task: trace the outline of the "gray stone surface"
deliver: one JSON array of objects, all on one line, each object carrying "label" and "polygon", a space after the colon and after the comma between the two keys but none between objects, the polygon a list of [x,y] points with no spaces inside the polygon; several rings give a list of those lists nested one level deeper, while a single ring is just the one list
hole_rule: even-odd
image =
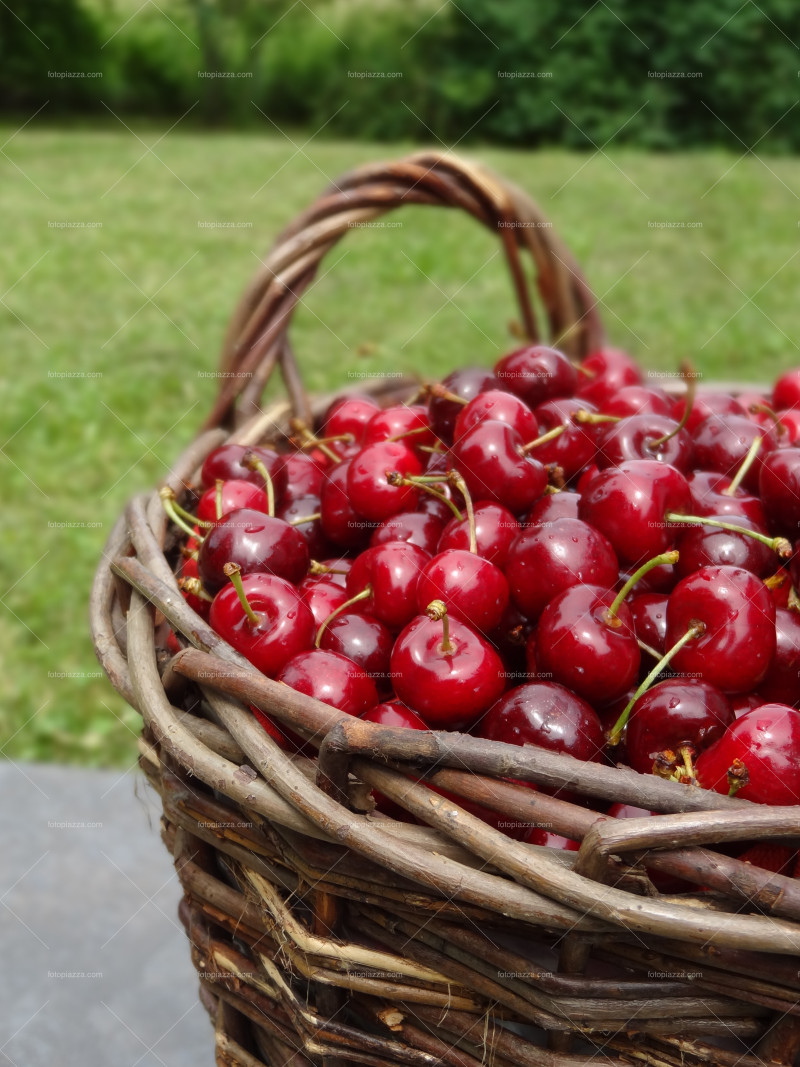
[{"label": "gray stone surface", "polygon": [[138,772],[99,771],[9,762],[0,762],[0,1024],[0,1067],[51,1067],[66,1064],[102,1067],[213,1067],[213,1027],[198,999],[196,973],[190,961],[188,941],[176,914],[181,893],[171,860],[160,839],[158,799]]}]

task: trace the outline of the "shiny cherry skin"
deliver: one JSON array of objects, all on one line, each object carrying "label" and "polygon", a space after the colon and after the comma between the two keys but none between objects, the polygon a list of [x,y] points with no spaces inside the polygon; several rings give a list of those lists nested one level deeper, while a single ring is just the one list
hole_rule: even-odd
[{"label": "shiny cherry skin", "polygon": [[596,408],[587,401],[576,398],[563,398],[543,402],[533,410],[539,424],[540,436],[560,426],[565,426],[563,433],[537,447],[530,453],[544,465],[555,464],[561,468],[567,481],[571,481],[593,461],[597,451],[595,427],[574,421],[573,416],[578,411],[596,412]]},{"label": "shiny cherry skin", "polygon": [[[467,367],[453,372],[443,379],[441,384],[444,390],[468,402],[480,393],[499,388],[504,388],[493,374],[483,367]],[[464,405],[433,393],[430,397],[428,405],[431,426],[436,436],[448,445],[452,442],[456,420]]]},{"label": "shiny cherry skin", "polygon": [[[303,601],[311,611],[314,618],[315,628],[319,628],[328,617],[348,600],[348,595],[344,587],[323,577],[306,577],[297,587]],[[359,605],[353,605],[353,611],[357,610]]]},{"label": "shiny cherry skin", "polygon": [[523,839],[526,843],[566,851],[579,851],[580,847],[580,841],[568,838],[541,827],[532,827]]},{"label": "shiny cherry skin", "polygon": [[759,478],[759,494],[772,528],[793,539],[800,537],[800,448],[793,447],[776,450],[766,456],[763,462]]},{"label": "shiny cherry skin", "polygon": [[603,404],[624,387],[642,384],[642,376],[640,368],[630,355],[622,350],[608,346],[604,346],[588,356],[581,364],[579,370],[579,386],[576,393],[578,397],[597,405]]},{"label": "shiny cherry skin", "polygon": [[751,692],[746,694],[736,694],[729,697],[730,702],[734,712],[735,717],[738,718],[757,707],[759,707],[765,703],[758,693]]},{"label": "shiny cherry skin", "polygon": [[608,611],[615,597],[614,592],[595,585],[577,585],[566,589],[554,597],[542,611],[536,632],[536,660],[540,672],[572,690],[583,698],[594,702],[611,700],[629,688],[637,677],[641,659],[629,609],[624,602],[620,605],[615,621],[609,622]]},{"label": "shiny cherry skin", "polygon": [[462,476],[473,499],[493,501],[502,505],[515,514],[526,512],[543,493],[547,484],[547,470],[537,459],[531,458],[521,450],[525,443],[517,432],[506,423],[495,421],[484,421],[471,429],[455,443],[450,454],[452,464]]},{"label": "shiny cherry skin", "polygon": [[430,426],[430,418],[427,407],[423,405],[408,405],[403,404],[392,406],[375,414],[365,428],[363,442],[364,446],[395,438],[399,438],[414,451],[419,451],[422,446],[430,447],[436,445],[437,439]]},{"label": "shiny cherry skin", "polygon": [[287,484],[282,497],[282,503],[287,504],[294,499],[310,495],[320,497],[325,477],[326,467],[315,462],[311,457],[296,451],[285,456],[283,465],[287,476]]},{"label": "shiny cherry skin", "polygon": [[584,489],[579,505],[579,517],[603,533],[611,543],[621,565],[635,565],[669,549],[676,538],[676,528],[665,521],[667,512],[689,513],[690,497],[689,487],[683,475],[670,465],[651,460],[635,460],[599,472]]},{"label": "shiny cherry skin", "polygon": [[383,441],[366,446],[351,460],[347,476],[347,490],[352,508],[361,516],[372,521],[380,522],[402,511],[414,509],[419,491],[413,486],[395,486],[387,483],[387,472],[398,471],[404,478],[422,475],[423,467],[415,452],[404,442]]},{"label": "shiny cherry skin", "polygon": [[225,481],[235,479],[249,482],[263,489],[265,480],[258,471],[245,466],[242,461],[247,452],[252,452],[265,466],[273,484],[276,503],[280,501],[287,485],[287,473],[285,469],[285,458],[273,449],[263,446],[247,446],[235,444],[225,444],[214,450],[206,457],[201,470],[202,484],[208,488],[214,488],[218,479]]},{"label": "shiny cherry skin", "polygon": [[[598,437],[597,463],[601,469],[618,465],[629,460],[653,460],[669,464],[682,471],[688,470],[692,459],[692,439],[686,430],[678,428],[678,424],[667,416],[652,414],[629,415],[616,423],[608,424]],[[668,440],[661,440],[669,434]]]},{"label": "shiny cherry skin", "polygon": [[372,678],[381,694],[391,690],[388,677],[393,638],[389,630],[376,618],[361,614],[346,612],[331,621],[323,632],[319,647],[341,654],[354,662]]},{"label": "shiny cherry skin", "polygon": [[579,493],[564,490],[553,493],[548,493],[537,501],[528,513],[524,521],[524,526],[544,526],[561,518],[578,519]]},{"label": "shiny cherry skin", "polygon": [[335,652],[317,648],[296,654],[283,667],[277,676],[277,680],[300,692],[354,716],[359,716],[380,702],[375,682],[358,666],[346,657]]},{"label": "shiny cherry skin", "polygon": [[520,685],[508,691],[491,707],[481,721],[478,732],[480,737],[516,745],[534,745],[551,751],[569,754],[580,760],[598,762],[602,760],[605,740],[601,723],[595,711],[588,703],[560,684],[545,681]]},{"label": "shiny cherry skin", "polygon": [[296,584],[306,575],[309,564],[309,551],[305,540],[298,530],[279,519],[268,516],[262,512],[244,508],[230,513],[221,522],[209,529],[199,551],[198,565],[199,573],[205,587],[213,594],[229,583],[222,570],[226,562],[238,563],[243,574],[260,573],[274,574]]},{"label": "shiny cherry skin", "polygon": [[502,358],[495,366],[495,375],[505,388],[526,402],[531,408],[548,400],[572,396],[576,388],[579,376],[574,366],[564,354],[556,349],[541,345],[532,345],[518,349]]},{"label": "shiny cherry skin", "polygon": [[316,633],[313,615],[296,590],[288,581],[273,575],[259,573],[242,575],[242,584],[250,606],[259,618],[259,625],[253,625],[245,614],[233,585],[228,583],[215,597],[210,610],[209,621],[214,630],[267,676],[274,677],[289,659],[298,653],[311,648]]},{"label": "shiny cherry skin", "polygon": [[329,555],[334,549],[324,534],[321,523],[321,519],[317,518],[295,524],[295,520],[307,519],[311,516],[320,514],[321,501],[319,497],[313,494],[308,495],[291,498],[285,496],[276,512],[276,516],[289,524],[300,533],[307,543],[310,557],[317,560]]},{"label": "shiny cherry skin", "polygon": [[643,774],[652,772],[655,758],[660,754],[672,753],[676,758],[681,746],[689,746],[692,754],[699,753],[716,741],[735,720],[731,704],[724,694],[714,686],[699,679],[687,678],[674,678],[657,684],[643,694],[634,705],[626,730],[626,744],[627,758],[631,767]]},{"label": "shiny cherry skin", "polygon": [[[712,526],[698,525],[688,525],[679,531],[676,541],[676,548],[680,554],[676,567],[679,578],[683,578],[704,566],[715,565],[726,565],[740,567],[750,571],[763,579],[775,572],[779,560],[774,551],[768,546],[746,535]],[[730,516],[709,516],[720,521],[733,522],[737,525],[763,534],[767,531],[742,515],[733,520]]]},{"label": "shiny cherry skin", "polygon": [[513,602],[528,618],[535,620],[556,594],[574,585],[591,584],[611,589],[618,579],[619,566],[611,544],[603,534],[576,518],[560,518],[545,525],[526,528],[515,541],[510,551],[505,570]]},{"label": "shiny cherry skin", "polygon": [[393,728],[403,728],[419,730],[428,730],[429,728],[416,712],[398,700],[381,703],[370,709],[361,716],[362,720]]},{"label": "shiny cherry skin", "polygon": [[367,543],[375,524],[359,515],[352,506],[347,485],[350,461],[343,461],[332,467],[322,488],[320,507],[322,529],[327,539],[339,548],[350,549],[361,548]]},{"label": "shiny cherry skin", "polygon": [[217,516],[217,491],[215,486],[206,490],[199,499],[196,511],[199,519],[206,521],[215,522],[224,517],[232,511],[242,508],[248,508],[266,513],[268,509],[268,499],[265,490],[252,482],[241,479],[231,479],[223,482],[221,489],[221,515]]},{"label": "shiny cherry skin", "polygon": [[664,391],[658,387],[648,387],[641,385],[629,385],[620,389],[601,405],[600,410],[601,414],[622,417],[643,414],[671,415],[673,403]]},{"label": "shiny cherry skin", "polygon": [[[666,650],[666,610],[668,602],[668,596],[662,593],[644,592],[628,598],[627,602],[630,610],[636,637],[658,653],[663,654]],[[648,665],[653,666],[654,662]]]},{"label": "shiny cherry skin", "polygon": [[466,625],[455,619],[449,621],[450,650],[443,650],[443,623],[418,615],[398,636],[392,653],[390,669],[395,691],[400,700],[415,710],[430,728],[460,730],[468,728],[499,698],[505,687],[505,673],[502,661],[491,645]]},{"label": "shiny cherry skin", "polygon": [[694,470],[686,475],[690,489],[692,500],[690,509],[692,514],[703,516],[726,516],[731,522],[736,522],[736,516],[745,516],[762,528],[766,529],[767,521],[763,506],[759,498],[748,492],[740,486],[732,495],[726,492],[732,482],[731,478],[714,472]]},{"label": "shiny cherry skin", "polygon": [[699,756],[695,765],[699,785],[727,795],[730,790],[728,770],[732,768],[738,770],[743,764],[748,782],[736,791],[736,797],[768,805],[797,805],[800,801],[800,711],[780,703],[767,703],[739,717],[718,741]]},{"label": "shiny cherry skin", "polygon": [[[488,501],[480,501],[474,505],[474,513],[477,554],[502,569],[505,565],[510,548],[520,531],[520,524],[511,512],[501,505]],[[439,552],[451,549],[469,550],[469,523],[466,517],[460,521],[454,517],[442,531],[438,544]]]},{"label": "shiny cherry skin", "polygon": [[432,555],[436,553],[443,527],[443,523],[437,515],[418,511],[406,511],[385,520],[373,531],[369,542],[372,547],[392,541],[403,541],[416,545]]},{"label": "shiny cherry skin", "polygon": [[431,558],[424,550],[408,542],[390,542],[364,550],[354,562],[347,576],[347,590],[350,597],[354,596],[370,586],[372,592],[370,597],[361,602],[360,612],[368,613],[379,619],[393,632],[399,631],[417,615],[416,587],[419,577]]},{"label": "shiny cherry skin", "polygon": [[779,447],[785,447],[800,445],[800,408],[796,407],[779,412]]},{"label": "shiny cherry skin", "polygon": [[488,420],[500,421],[508,424],[518,432],[524,441],[534,440],[538,433],[538,423],[529,406],[513,393],[502,390],[490,390],[479,394],[467,404],[457,418],[454,429],[454,441],[458,441],[468,431],[482,422]]},{"label": "shiny cherry skin", "polygon": [[756,425],[745,415],[730,415],[724,418],[712,414],[692,432],[693,450],[693,466],[698,469],[715,471],[732,478],[745,458],[754,440],[760,436],[763,440],[759,452],[744,478],[742,484],[753,493],[759,490],[759,472],[764,458],[775,446],[776,441],[772,433]]},{"label": "shiny cherry skin", "polygon": [[[746,414],[745,410],[735,397],[727,393],[717,391],[705,390],[696,394],[685,428],[691,434],[711,415],[720,416],[724,419],[731,415],[740,416]],[[686,406],[685,396],[675,401],[671,415],[677,421],[681,421],[685,412]]]},{"label": "shiny cherry skin", "polygon": [[448,549],[432,558],[425,566],[419,577],[416,589],[417,607],[421,614],[433,600],[443,600],[450,617],[465,622],[485,637],[500,623],[509,601],[508,582],[499,568],[481,556],[462,549]]},{"label": "shiny cherry skin", "polygon": [[800,367],[795,367],[781,375],[775,382],[772,393],[772,406],[777,410],[800,407]]},{"label": "shiny cherry skin", "polygon": [[736,694],[754,689],[766,675],[774,656],[776,646],[775,607],[768,588],[750,572],[736,567],[714,566],[704,567],[680,581],[671,594],[667,608],[667,627],[666,644],[669,649],[699,620],[705,627],[705,632],[687,643],[673,658],[671,665],[676,672],[703,679],[727,693]]},{"label": "shiny cherry skin", "polygon": [[371,419],[382,410],[378,403],[369,395],[356,393],[348,396],[339,397],[331,403],[323,419],[323,431],[325,436],[351,435],[356,444],[360,444],[363,440],[366,428]]},{"label": "shiny cherry skin", "polygon": [[776,611],[776,651],[766,676],[759,684],[759,691],[763,703],[779,703],[797,706],[800,702],[800,616],[796,611],[778,607]]}]

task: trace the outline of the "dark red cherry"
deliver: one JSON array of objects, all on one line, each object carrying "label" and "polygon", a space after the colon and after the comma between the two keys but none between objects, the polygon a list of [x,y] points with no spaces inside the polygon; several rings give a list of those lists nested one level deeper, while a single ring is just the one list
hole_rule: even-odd
[{"label": "dark red cherry", "polygon": [[276,503],[281,499],[287,484],[287,473],[285,469],[285,457],[269,447],[252,447],[236,444],[225,444],[211,452],[204,461],[201,472],[202,484],[209,489],[215,487],[217,479],[225,481],[233,479],[247,481],[264,488],[264,478],[258,471],[245,466],[242,461],[247,452],[252,452],[265,466],[273,484]]},{"label": "dark red cherry", "polygon": [[761,528],[766,528],[766,515],[760,499],[738,486],[733,494],[726,492],[732,483],[732,479],[714,472],[704,471],[693,471],[686,475],[692,498],[690,510],[693,515],[726,516],[732,521],[736,521],[735,516],[745,516]]},{"label": "dark red cherry", "polygon": [[667,648],[671,648],[698,620],[705,628],[705,632],[686,643],[670,662],[674,671],[710,682],[726,693],[743,693],[755,688],[766,675],[775,653],[776,641],[774,603],[768,589],[750,572],[737,567],[715,566],[702,568],[680,581],[671,594],[667,608]]},{"label": "dark red cherry", "polygon": [[597,405],[603,404],[624,387],[642,384],[642,374],[636,362],[625,352],[616,348],[606,346],[589,355],[581,364],[579,370],[579,383],[576,395],[581,398]]},{"label": "dark red cherry", "polygon": [[[453,372],[442,380],[442,392],[447,392],[468,402],[480,393],[502,387],[492,373],[481,367],[467,367]],[[455,423],[464,405],[443,395],[438,395],[434,392],[430,398],[428,406],[432,428],[436,436],[448,444],[452,442]]]},{"label": "dark red cherry", "polygon": [[595,702],[611,700],[630,687],[638,675],[640,656],[629,609],[623,601],[614,619],[609,619],[609,610],[615,598],[614,592],[595,585],[575,585],[556,595],[542,611],[536,632],[536,659],[539,670],[584,698]]},{"label": "dark red cherry", "polygon": [[309,456],[299,452],[287,454],[284,458],[284,467],[287,477],[287,484],[282,497],[282,503],[287,504],[294,499],[310,495],[319,497],[324,483],[327,464],[323,467],[317,463]]},{"label": "dark red cherry", "polygon": [[292,688],[349,714],[358,716],[376,705],[380,699],[374,682],[360,667],[344,656],[332,651],[315,649],[299,653],[287,662],[276,678]]},{"label": "dark red cherry", "polygon": [[781,703],[797,706],[800,702],[800,616],[796,611],[778,608],[776,612],[776,651],[766,676],[759,684],[759,691],[763,703]]},{"label": "dark red cherry", "polygon": [[229,583],[217,594],[211,606],[209,621],[214,630],[240,652],[263,673],[272,678],[292,656],[312,646],[315,632],[314,618],[310,610],[302,601],[297,591],[289,582],[273,575],[257,573],[242,576],[241,583],[251,609],[256,618],[255,622],[246,615],[234,585]]},{"label": "dark red cherry", "polygon": [[678,424],[667,416],[652,414],[643,414],[624,417],[619,422],[606,425],[598,437],[597,463],[601,469],[611,466],[617,466],[629,460],[650,459],[669,464],[682,471],[688,470],[692,457],[692,439],[686,430],[678,428]]},{"label": "dark red cherry", "polygon": [[495,366],[495,375],[504,387],[522,399],[532,408],[548,400],[570,396],[574,393],[578,379],[578,374],[574,366],[564,354],[556,349],[541,345],[532,345],[517,350],[502,358]]},{"label": "dark red cherry", "polygon": [[307,573],[309,562],[309,551],[305,540],[298,530],[279,519],[268,516],[262,512],[244,508],[233,512],[208,531],[199,551],[198,565],[199,573],[205,587],[213,594],[228,583],[222,568],[228,562],[238,563],[243,574],[260,573],[271,573],[297,584]]},{"label": "dark red cherry", "polygon": [[309,608],[314,616],[315,626],[318,629],[331,613],[344,604],[349,598],[346,588],[324,577],[306,577],[298,586],[298,590],[304,602]]},{"label": "dark red cherry", "polygon": [[786,372],[777,379],[772,392],[772,406],[777,410],[792,408],[800,406],[800,367],[795,367]]},{"label": "dark red cherry", "polygon": [[467,623],[484,637],[498,625],[508,604],[509,590],[507,581],[500,569],[486,559],[467,550],[449,549],[437,555],[427,563],[419,576],[416,590],[417,608],[421,614],[433,600],[443,600],[450,617]]},{"label": "dark red cherry", "polygon": [[657,684],[643,694],[634,705],[627,726],[625,741],[628,761],[633,768],[641,773],[652,773],[655,759],[668,752],[673,761],[680,760],[680,750],[685,746],[689,747],[690,757],[702,751],[719,738],[734,721],[734,714],[729,701],[721,691],[709,683],[694,678],[675,678]]},{"label": "dark red cherry", "polygon": [[619,566],[612,547],[605,536],[579,519],[561,518],[544,525],[526,528],[515,541],[509,553],[505,571],[513,601],[526,616],[535,620],[550,600],[564,589],[580,584],[591,584],[611,589],[617,581]]},{"label": "dark red cherry", "polygon": [[[231,479],[222,482],[219,495],[215,486],[206,490],[199,499],[197,507],[197,515],[200,520],[215,522],[224,517],[232,511],[242,508],[248,508],[266,513],[268,509],[268,501],[265,489],[251,482],[240,479]],[[219,501],[219,515],[216,513]]]},{"label": "dark red cherry", "polygon": [[671,415],[673,403],[664,391],[658,387],[648,387],[641,385],[631,385],[621,388],[600,406],[600,414],[623,417],[631,415],[646,414]]},{"label": "dark red cherry", "polygon": [[409,511],[393,516],[382,523],[374,530],[370,539],[370,546],[385,544],[391,541],[403,541],[416,545],[432,555],[436,552],[443,527],[441,520],[433,514],[417,511]]},{"label": "dark red cherry", "polygon": [[505,693],[489,710],[481,721],[478,732],[480,737],[516,745],[533,745],[553,751],[569,754],[580,760],[596,762],[601,761],[605,742],[602,726],[595,712],[591,706],[564,686],[553,682],[537,682],[518,686]]},{"label": "dark red cherry", "polygon": [[347,577],[347,594],[352,597],[370,587],[371,595],[363,601],[363,611],[374,616],[395,632],[401,629],[417,615],[416,587],[419,577],[430,559],[427,552],[413,544],[406,542],[390,542],[385,544],[369,548],[360,554],[353,564]]},{"label": "dark red cherry", "polygon": [[392,689],[388,679],[390,658],[393,645],[393,638],[389,630],[376,618],[361,614],[343,613],[329,623],[323,631],[319,647],[341,654],[354,662],[374,681],[380,693]]},{"label": "dark red cherry", "polygon": [[403,442],[385,441],[365,446],[350,462],[347,478],[347,489],[353,509],[363,517],[373,521],[380,522],[404,510],[414,508],[419,492],[414,486],[388,484],[387,473],[397,471],[403,478],[421,475],[423,467],[414,450]]},{"label": "dark red cherry", "polygon": [[[779,559],[769,546],[742,533],[713,526],[696,524],[681,528],[677,536],[676,547],[680,554],[676,569],[680,579],[704,566],[715,565],[726,565],[744,568],[763,578],[775,572]],[[718,516],[708,516],[718,521],[727,522],[763,534],[767,532],[744,516]]]},{"label": "dark red cherry", "polygon": [[529,406],[513,393],[502,390],[491,390],[478,394],[463,408],[456,421],[454,431],[454,441],[458,440],[470,429],[487,420],[506,422],[519,433],[523,441],[533,440],[538,435],[538,423]]},{"label": "dark red cherry", "polygon": [[524,520],[525,526],[544,526],[561,518],[578,519],[578,506],[580,497],[578,493],[565,490],[553,493],[548,493],[535,503]]},{"label": "dark red cherry", "polygon": [[689,488],[683,475],[670,465],[650,460],[634,460],[600,472],[585,486],[579,505],[579,517],[602,532],[609,539],[621,565],[633,565],[662,553],[675,542],[676,528],[665,521],[668,512],[688,514],[690,502]]},{"label": "dark red cherry", "polygon": [[[501,505],[482,500],[474,505],[474,514],[477,554],[502,569],[505,565],[510,547],[520,531],[520,524],[511,512]],[[438,551],[444,551],[450,549],[469,549],[469,523],[466,517],[460,521],[454,517],[443,530],[438,543]]]},{"label": "dark red cherry", "polygon": [[539,438],[563,426],[563,432],[538,445],[530,453],[544,465],[555,464],[561,468],[566,479],[571,480],[593,461],[597,452],[595,426],[576,422],[572,417],[579,411],[595,412],[595,407],[584,400],[573,398],[565,398],[547,401],[537,406],[533,412],[539,422]]},{"label": "dark red cherry", "polygon": [[726,794],[732,791],[740,798],[770,805],[797,805],[800,801],[800,711],[782,704],[767,703],[741,716],[716,743],[705,750],[696,761],[697,779],[702,787]]},{"label": "dark red cherry", "polygon": [[350,461],[343,461],[332,467],[322,489],[320,506],[322,530],[329,541],[338,547],[351,549],[363,547],[367,543],[375,524],[364,518],[355,511],[351,504],[347,483]]},{"label": "dark red cherry", "polygon": [[793,539],[800,535],[800,448],[785,448],[771,452],[763,461],[759,479],[759,494],[772,528]]},{"label": "dark red cherry", "polygon": [[[711,414],[726,418],[731,415],[740,416],[746,414],[745,410],[742,406],[732,395],[722,392],[708,390],[695,394],[693,405],[685,427],[691,435]],[[671,415],[676,421],[681,422],[686,409],[686,398],[682,397],[675,401]]]},{"label": "dark red cherry", "polygon": [[364,713],[361,717],[363,721],[371,722],[381,725],[394,728],[404,728],[420,730],[427,730],[428,728],[421,718],[410,708],[399,701],[395,700],[378,704]]},{"label": "dark red cherry", "polygon": [[542,463],[521,451],[525,443],[517,432],[505,422],[487,421],[474,427],[456,442],[450,454],[453,465],[463,477],[473,500],[490,500],[503,505],[515,514],[527,511],[543,493],[547,484],[547,472]]},{"label": "dark red cherry", "polygon": [[403,404],[390,407],[375,414],[366,427],[363,439],[363,446],[397,438],[413,450],[418,452],[422,446],[432,446],[436,444],[437,439],[430,426],[430,419],[427,407],[423,405],[408,405]]},{"label": "dark red cherry", "polygon": [[755,460],[744,477],[742,485],[754,492],[758,490],[760,468],[764,458],[776,445],[773,434],[757,426],[745,415],[730,415],[723,418],[717,415],[711,415],[692,431],[693,451],[693,464],[695,468],[717,472],[732,478],[744,460],[756,437],[762,437],[763,441]]},{"label": "dark red cherry", "polygon": [[668,600],[668,595],[659,593],[645,592],[631,597],[627,602],[631,613],[634,631],[637,638],[662,656],[666,650],[666,611]]},{"label": "dark red cherry", "polygon": [[330,554],[333,550],[331,544],[325,536],[321,524],[320,514],[321,498],[313,494],[291,498],[284,497],[275,515],[286,522],[299,532],[306,541],[311,558],[318,560]]},{"label": "dark red cherry", "polygon": [[380,410],[378,403],[370,396],[358,393],[337,398],[330,405],[323,420],[324,436],[336,436],[351,435],[356,443],[360,444],[363,439],[366,427],[370,421]]},{"label": "dark red cherry", "polygon": [[762,705],[766,702],[756,693],[748,693],[746,694],[733,694],[729,698],[735,717],[738,718],[757,707]]}]

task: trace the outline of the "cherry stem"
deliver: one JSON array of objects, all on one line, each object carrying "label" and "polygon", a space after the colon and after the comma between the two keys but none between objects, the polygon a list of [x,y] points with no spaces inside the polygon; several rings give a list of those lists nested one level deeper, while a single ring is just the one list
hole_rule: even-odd
[{"label": "cherry stem", "polygon": [[770,406],[765,403],[754,403],[749,406],[749,412],[753,414],[764,414],[772,421],[778,436],[783,436],[787,431],[786,425],[781,421],[779,416]]},{"label": "cherry stem", "polygon": [[654,681],[677,653],[690,641],[702,635],[706,629],[705,624],[696,620],[666,653],[662,656],[637,689],[607,736],[609,744],[613,747],[618,745],[635,703],[650,687]]},{"label": "cherry stem", "polygon": [[318,520],[321,518],[321,513],[317,512],[309,515],[296,518],[289,521],[287,525],[293,526],[297,526]]},{"label": "cherry stem", "polygon": [[764,585],[771,591],[778,589],[785,584],[789,577],[787,572],[782,566],[777,572],[764,580]]},{"label": "cherry stem", "polygon": [[448,480],[452,486],[460,492],[464,499],[468,518],[469,538],[469,552],[477,556],[477,548],[476,527],[473,503],[470,492],[462,475],[457,470],[451,470],[448,476]]},{"label": "cherry stem", "polygon": [[653,450],[664,444],[684,429],[691,415],[696,397],[697,385],[697,375],[692,366],[687,362],[683,362],[679,369],[679,376],[686,384],[686,392],[684,398],[684,413],[675,428],[660,437],[648,442],[647,447]]},{"label": "cherry stem", "polygon": [[449,621],[446,606],[442,600],[434,600],[426,607],[426,614],[434,621],[442,621],[443,638],[440,651],[445,654],[451,654],[455,651],[455,647],[450,640],[449,627]]},{"label": "cherry stem", "polygon": [[217,521],[221,521],[223,512],[222,509],[223,505],[222,496],[224,483],[224,479],[218,478],[215,483],[215,512]]},{"label": "cherry stem", "polygon": [[385,440],[389,442],[394,442],[402,440],[407,437],[431,432],[430,426],[422,426],[417,428],[408,430],[389,437]]},{"label": "cherry stem", "polygon": [[757,454],[763,441],[763,437],[757,436],[753,441],[747,453],[729,486],[722,491],[723,495],[734,496],[744,478],[755,460]]},{"label": "cherry stem", "polygon": [[315,640],[315,647],[319,648],[322,637],[326,629],[335,618],[346,611],[355,604],[372,596],[372,587],[368,584],[362,591],[340,605],[324,619],[317,632]]},{"label": "cherry stem", "polygon": [[459,522],[463,521],[464,516],[452,500],[433,486],[447,481],[447,477],[417,476],[411,478],[402,476],[399,471],[386,471],[386,477],[389,484],[395,486],[410,486],[421,489],[445,503]]},{"label": "cherry stem", "polygon": [[326,443],[311,432],[302,420],[298,419],[293,419],[290,423],[291,429],[302,438],[303,443],[301,449],[318,447],[333,463],[339,463],[341,459]]},{"label": "cherry stem", "polygon": [[792,555],[792,545],[785,537],[779,536],[772,538],[757,531],[733,523],[702,516],[687,516],[671,512],[665,514],[665,519],[668,523],[681,524],[687,523],[691,524],[706,525],[749,537],[765,545],[775,552],[782,558],[787,559]]},{"label": "cherry stem", "polygon": [[621,416],[610,415],[591,412],[585,409],[579,409],[572,414],[573,421],[579,424],[596,424],[615,423],[621,421]]},{"label": "cherry stem", "polygon": [[252,608],[247,598],[243,585],[240,566],[233,562],[227,562],[223,568],[223,572],[231,581],[235,589],[243,610],[251,626],[255,628],[261,625],[262,619]]},{"label": "cherry stem", "polygon": [[690,744],[684,744],[679,747],[679,752],[683,761],[684,773],[679,775],[679,780],[685,777],[692,781],[696,780],[696,775],[693,764],[693,757],[695,752],[694,747]]},{"label": "cherry stem", "polygon": [[530,442],[522,446],[520,451],[524,454],[531,450],[556,438],[562,434],[567,428],[567,424],[563,423],[558,425]]},{"label": "cherry stem", "polygon": [[321,563],[315,560],[311,560],[309,567],[309,574],[316,576],[320,576],[330,574],[346,575],[349,571],[341,569],[337,569]]},{"label": "cherry stem", "polygon": [[199,578],[195,577],[182,577],[178,579],[178,585],[181,590],[207,602],[212,602],[213,598],[204,588]]},{"label": "cherry stem", "polygon": [[651,646],[637,637],[637,643],[640,649],[656,660],[660,659],[661,653]]},{"label": "cherry stem", "polygon": [[198,520],[178,505],[173,490],[166,486],[158,492],[165,512],[172,521],[176,525],[191,537],[202,541],[202,537],[189,525],[188,520],[202,526],[213,526],[213,523]]},{"label": "cherry stem", "polygon": [[651,570],[661,565],[668,565],[678,563],[679,553],[675,549],[657,555],[640,566],[628,579],[620,589],[606,614],[606,621],[614,625],[617,621],[617,615],[621,605],[634,586]]},{"label": "cherry stem", "polygon": [[461,397],[447,389],[441,383],[427,385],[427,391],[429,395],[438,399],[442,399],[465,406],[470,402],[466,399]]},{"label": "cherry stem", "polygon": [[749,773],[746,765],[740,758],[736,757],[726,772],[727,779],[729,786],[728,797],[734,797],[739,790],[749,783]]},{"label": "cherry stem", "polygon": [[264,480],[268,504],[268,515],[274,518],[275,508],[275,502],[273,481],[263,461],[253,451],[247,451],[243,456],[241,461],[243,466],[251,470],[258,472]]}]

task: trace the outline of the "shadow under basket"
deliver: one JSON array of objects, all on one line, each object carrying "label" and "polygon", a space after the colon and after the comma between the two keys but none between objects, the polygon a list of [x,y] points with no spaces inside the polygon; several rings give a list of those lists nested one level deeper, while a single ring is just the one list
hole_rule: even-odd
[{"label": "shadow under basket", "polygon": [[[800,841],[800,807],[769,808],[625,770],[454,733],[390,729],[353,718],[263,676],[192,611],[177,588],[180,542],[155,490],[132,499],[111,535],[95,580],[90,611],[97,654],[113,685],[143,716],[140,766],[163,800],[162,834],[185,892],[179,908],[200,980],[200,997],[215,1022],[217,1063],[229,1067],[369,1065],[535,1067],[621,1064],[754,1066],[795,1064],[800,1052],[800,882],[729,857],[729,844],[762,839]],[[220,395],[201,435],[177,461],[165,484],[191,507],[204,456],[224,442],[285,444],[293,417],[313,428],[331,398],[307,399],[287,336],[292,312],[327,251],[348,231],[406,203],[460,208],[496,233],[502,243],[525,337],[555,343],[577,361],[604,340],[594,303],[582,274],[536,206],[517,189],[455,157],[424,154],[346,174],[282,235],[233,316],[223,352]],[[579,852],[567,853],[514,841],[472,813],[477,804],[506,820],[543,825],[582,842]],[[588,808],[518,784],[526,781],[601,805],[621,801],[661,812],[648,819],[601,819]],[[251,703],[306,740],[307,756],[288,756],[257,723]],[[409,397],[416,386],[394,378],[367,386],[383,403]],[[260,409],[263,387],[276,368],[283,376],[289,400]],[[375,789],[414,816],[415,822],[395,820],[371,809]],[[689,890],[671,897],[655,887],[678,877]],[[170,630],[179,636],[180,652],[167,644]]]}]

